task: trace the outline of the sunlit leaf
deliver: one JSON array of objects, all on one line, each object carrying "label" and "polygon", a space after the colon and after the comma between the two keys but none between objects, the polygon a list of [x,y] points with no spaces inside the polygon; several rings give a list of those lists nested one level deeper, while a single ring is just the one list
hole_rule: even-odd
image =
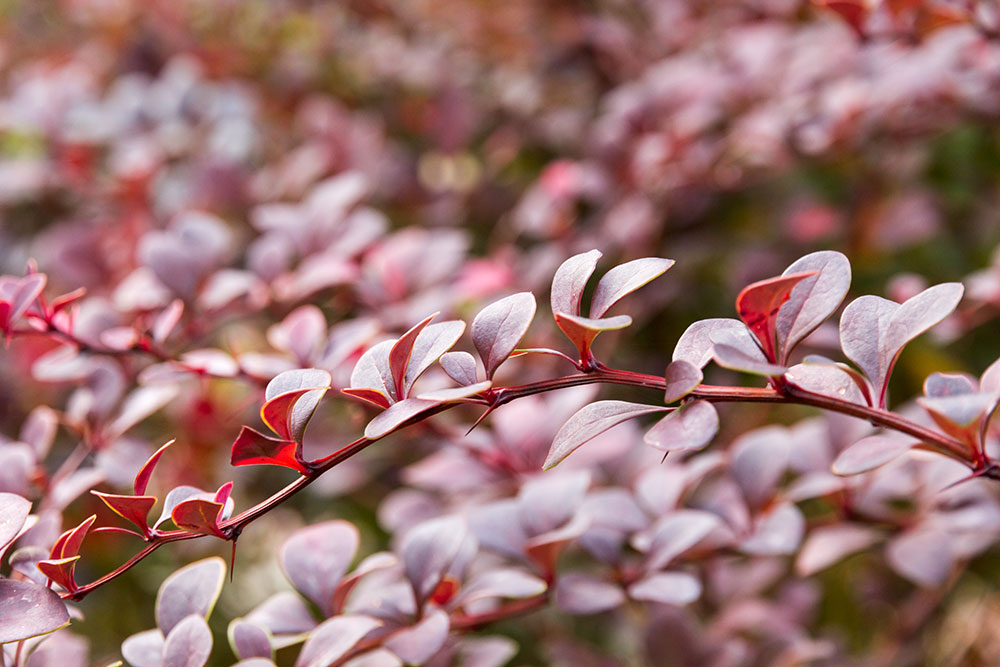
[{"label": "sunlit leaf", "polygon": [[299,451],[300,445],[294,441],[271,438],[244,425],[233,445],[231,453],[231,462],[232,466],[251,465],[276,465],[291,468],[303,474],[308,473],[308,469],[300,459]]},{"label": "sunlit leaf", "polygon": [[806,279],[817,275],[818,271],[812,270],[768,279],[754,283],[744,288],[736,298],[736,308],[740,317],[759,342],[767,360],[771,362],[777,362],[776,341],[778,313],[784,303],[789,300],[792,289]]}]

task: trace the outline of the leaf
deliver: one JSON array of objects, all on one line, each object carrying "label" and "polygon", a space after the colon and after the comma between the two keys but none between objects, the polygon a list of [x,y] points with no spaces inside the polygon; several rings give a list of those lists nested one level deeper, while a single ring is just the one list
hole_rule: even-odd
[{"label": "leaf", "polygon": [[468,385],[475,384],[477,380],[477,369],[475,359],[472,355],[467,352],[461,351],[444,353],[440,359],[440,364],[443,369],[453,380],[461,385]]},{"label": "leaf", "polygon": [[283,544],[279,557],[282,569],[295,588],[318,606],[325,616],[333,615],[333,595],[356,553],[360,539],[358,531],[351,523],[341,520],[333,520],[306,527],[295,532]]},{"label": "leaf", "polygon": [[584,407],[568,419],[556,434],[542,469],[550,469],[559,463],[575,450],[590,440],[614,426],[630,419],[657,412],[666,412],[668,408],[618,401],[596,401]]},{"label": "leaf", "polygon": [[134,481],[133,489],[136,496],[140,496],[144,495],[150,478],[155,467],[160,458],[166,449],[175,442],[175,439],[171,439],[150,456],[136,475]]},{"label": "leaf", "polygon": [[703,381],[704,377],[701,368],[684,359],[678,359],[668,364],[665,373],[665,393],[664,402],[669,403],[678,401],[695,389]]},{"label": "leaf", "polygon": [[38,459],[44,459],[50,449],[56,434],[59,422],[59,415],[48,406],[41,405],[32,409],[20,430],[19,440],[30,445],[35,452]]},{"label": "leaf", "polygon": [[397,400],[401,400],[406,397],[404,382],[406,372],[417,337],[423,330],[439,313],[434,313],[414,326],[400,337],[393,345],[389,352],[388,362]]},{"label": "leaf", "polygon": [[146,418],[159,410],[175,398],[179,392],[179,387],[172,385],[154,385],[141,387],[134,391],[126,398],[118,415],[107,427],[108,438],[115,439]]},{"label": "leaf", "polygon": [[697,544],[716,528],[721,525],[720,519],[715,515],[706,511],[682,509],[671,512],[657,521],[651,529],[651,538],[644,565],[645,571],[656,571],[662,569],[676,558]]},{"label": "leaf", "polygon": [[492,382],[488,380],[466,386],[445,388],[420,394],[417,398],[421,400],[442,403],[458,402],[471,397],[481,394],[492,386]]},{"label": "leaf", "polygon": [[271,659],[275,656],[271,644],[271,634],[265,629],[255,623],[242,619],[235,619],[228,625],[227,634],[230,645],[233,651],[240,660],[247,660],[253,658],[264,658]]},{"label": "leaf", "polygon": [[464,332],[466,326],[464,322],[455,320],[428,325],[417,337],[403,381],[403,397],[408,396],[414,383],[430,366],[455,345]]},{"label": "leaf", "polygon": [[810,576],[836,563],[850,555],[868,548],[880,539],[880,532],[868,526],[847,523],[827,526],[822,526],[811,531],[804,543],[795,561],[796,572],[803,577]]},{"label": "leaf", "polygon": [[776,324],[779,310],[785,302],[789,300],[792,289],[804,280],[817,275],[818,271],[813,270],[776,277],[754,283],[744,288],[736,298],[736,308],[740,317],[759,342],[767,360],[774,363],[777,359],[776,350]]},{"label": "leaf", "polygon": [[779,355],[778,360],[782,365],[787,364],[791,351],[823,322],[835,312],[848,292],[852,278],[850,262],[842,253],[828,250],[812,253],[801,258],[790,265],[782,275],[786,277],[808,271],[819,271],[816,275],[802,281],[793,288],[786,303],[780,308],[776,323]]},{"label": "leaf", "polygon": [[151,328],[151,333],[153,341],[157,343],[163,343],[174,329],[182,317],[184,310],[184,302],[180,299],[175,299],[157,315]]},{"label": "leaf", "polygon": [[31,502],[15,493],[0,492],[0,550],[11,543],[18,535],[30,512]]},{"label": "leaf", "polygon": [[691,574],[679,572],[664,572],[652,574],[630,585],[627,590],[629,597],[635,600],[654,602],[662,604],[681,606],[695,601],[701,596],[702,588],[701,582]]},{"label": "leaf", "polygon": [[212,611],[221,591],[226,571],[225,561],[218,557],[210,557],[187,565],[170,574],[159,587],[155,603],[155,616],[158,627],[167,637],[176,625],[191,614],[196,614],[207,620]]},{"label": "leaf", "polygon": [[753,534],[739,545],[740,549],[747,554],[762,556],[786,555],[795,553],[805,531],[805,519],[800,511],[793,503],[785,502],[771,507],[769,511],[759,517]]},{"label": "leaf", "polygon": [[912,448],[920,442],[896,435],[878,434],[863,438],[843,450],[833,463],[831,468],[833,473],[842,476],[854,475],[869,471],[886,464]]},{"label": "leaf", "polygon": [[231,462],[232,466],[251,465],[276,465],[290,468],[306,475],[310,470],[301,460],[299,444],[291,440],[271,438],[247,426],[243,426],[236,440],[233,444],[231,454]]},{"label": "leaf", "polygon": [[717,343],[713,348],[714,359],[718,365],[733,370],[769,377],[778,377],[784,374],[788,369],[783,366],[759,361],[745,354],[740,350],[727,344]]},{"label": "leaf", "polygon": [[91,526],[96,520],[96,515],[91,515],[76,527],[63,533],[55,542],[50,553],[51,557],[56,558],[65,558],[77,555],[84,539]]},{"label": "leaf", "polygon": [[455,559],[469,535],[467,526],[464,520],[458,517],[442,517],[420,523],[405,534],[400,550],[406,576],[412,587],[419,607],[433,592]]},{"label": "leaf", "polygon": [[522,570],[511,568],[497,568],[485,572],[477,576],[464,586],[455,602],[457,608],[477,600],[496,598],[520,599],[540,595],[546,591],[547,585],[543,580]]},{"label": "leaf", "polygon": [[71,592],[77,589],[74,576],[76,563],[80,558],[79,554],[67,557],[46,559],[38,562],[36,566],[47,578]]},{"label": "leaf", "polygon": [[776,488],[786,470],[792,448],[792,444],[786,430],[781,427],[764,427],[744,434],[736,439],[730,447],[730,473],[739,486],[748,504],[754,507],[760,507],[772,499]]},{"label": "leaf", "polygon": [[327,620],[311,631],[295,663],[296,667],[326,667],[336,662],[355,646],[360,640],[372,630],[381,626],[382,622],[371,617],[359,615],[341,615]]},{"label": "leaf", "polygon": [[903,533],[891,540],[886,551],[887,561],[896,572],[917,584],[926,587],[939,587],[947,582],[954,568],[955,558],[952,548],[953,539],[944,533],[920,528]]},{"label": "leaf", "polygon": [[674,260],[654,257],[648,257],[630,261],[612,268],[599,280],[592,299],[590,313],[590,318],[600,318],[616,303],[622,298],[645,285],[661,275],[674,265]]},{"label": "leaf", "polygon": [[974,393],[948,396],[932,397],[919,397],[916,402],[926,410],[940,429],[955,438],[976,447],[980,444],[979,440],[980,424],[984,416],[991,414],[997,403],[997,395],[990,393]]},{"label": "leaf", "polygon": [[123,658],[134,667],[162,667],[162,657],[165,638],[159,629],[151,629],[131,635],[122,642],[121,651]]},{"label": "leaf", "polygon": [[365,428],[364,437],[370,440],[376,440],[389,434],[415,417],[440,405],[442,401],[432,401],[415,398],[408,398],[400,402],[395,403],[374,418]]},{"label": "leaf", "polygon": [[555,318],[557,325],[567,336],[578,350],[581,360],[586,360],[590,355],[590,351],[593,340],[603,331],[616,330],[624,328],[631,325],[632,321],[628,315],[622,315],[608,318],[596,319],[585,318],[579,316],[560,313],[556,313]]},{"label": "leaf", "polygon": [[573,470],[552,473],[534,478],[523,483],[517,497],[521,525],[529,535],[536,535],[556,530],[572,519],[579,511],[591,482],[591,473],[587,470]]},{"label": "leaf", "polygon": [[672,357],[674,361],[683,360],[702,370],[713,358],[713,349],[716,342],[728,344],[747,352],[756,348],[762,361],[766,361],[753,336],[744,324],[738,320],[727,318],[712,318],[695,322],[688,327],[677,342]]},{"label": "leaf", "polygon": [[421,665],[425,663],[440,650],[448,636],[450,621],[447,613],[439,609],[435,609],[429,613],[416,625],[396,631],[384,642],[384,646],[394,653],[405,663],[409,665]]},{"label": "leaf", "polygon": [[149,535],[148,522],[148,513],[158,500],[153,496],[128,496],[102,493],[91,489],[91,493],[101,499],[112,511],[139,527],[144,536]]},{"label": "leaf", "polygon": [[691,449],[700,449],[706,446],[716,434],[719,426],[718,415],[713,405],[705,400],[699,400],[681,406],[662,419],[647,432],[644,438],[645,442],[663,451],[671,451]]},{"label": "leaf", "polygon": [[562,263],[553,276],[550,299],[553,314],[561,314],[578,315],[580,311],[580,304],[586,285],[596,266],[598,260],[602,257],[602,253],[596,250],[591,251],[573,256]]},{"label": "leaf", "polygon": [[265,391],[265,403],[261,411],[261,417],[268,426],[284,439],[301,443],[304,435],[304,431],[316,410],[319,402],[331,385],[332,378],[326,370],[314,369],[299,369],[283,372],[269,382]]},{"label": "leaf", "polygon": [[222,538],[226,537],[219,527],[220,517],[224,509],[224,504],[203,498],[191,498],[178,503],[171,511],[171,519],[179,528],[192,532],[209,535],[214,535]]},{"label": "leaf", "polygon": [[924,380],[923,391],[927,397],[934,398],[971,394],[976,392],[976,383],[972,377],[962,373],[947,373],[933,372]]},{"label": "leaf", "polygon": [[168,492],[164,500],[163,508],[161,510],[161,515],[153,525],[156,528],[166,521],[171,518],[171,512],[177,504],[186,500],[197,497],[209,498],[210,494],[198,488],[186,485],[181,485]]},{"label": "leaf", "polygon": [[886,391],[892,370],[905,344],[941,321],[951,313],[961,299],[964,289],[960,283],[943,283],[929,288],[900,304],[872,295],[859,297],[845,308],[840,324],[841,345],[845,355],[857,365],[872,383],[879,397],[878,407],[884,408]]},{"label": "leaf", "polygon": [[35,301],[42,292],[47,282],[47,275],[40,273],[32,273],[21,278],[17,287],[11,300],[11,310],[8,321],[13,322],[23,314]]},{"label": "leaf", "polygon": [[365,401],[378,407],[384,409],[390,406],[392,402],[387,396],[380,391],[368,388],[344,388],[340,391],[346,395]]},{"label": "leaf", "polygon": [[393,377],[389,367],[389,353],[395,342],[394,340],[387,340],[374,345],[363,353],[354,367],[350,380],[350,390],[365,389],[373,390],[384,396],[389,404],[395,402],[397,398]]},{"label": "leaf", "polygon": [[616,608],[625,602],[625,595],[620,586],[612,583],[584,575],[574,574],[567,574],[558,579],[555,592],[556,603],[561,610],[567,613],[581,615],[595,614]]},{"label": "leaf", "polygon": [[529,292],[523,292],[506,297],[487,306],[476,315],[471,327],[473,342],[485,366],[487,379],[492,379],[497,367],[505,361],[517,347],[530,326],[536,310],[535,297]]},{"label": "leaf", "polygon": [[30,582],[3,578],[0,582],[0,644],[23,640],[49,633],[69,625],[70,619],[65,605],[58,595],[50,589]]},{"label": "leaf", "polygon": [[163,667],[203,667],[210,657],[213,641],[211,632],[204,618],[196,614],[192,614],[181,620],[166,636],[163,648]]}]

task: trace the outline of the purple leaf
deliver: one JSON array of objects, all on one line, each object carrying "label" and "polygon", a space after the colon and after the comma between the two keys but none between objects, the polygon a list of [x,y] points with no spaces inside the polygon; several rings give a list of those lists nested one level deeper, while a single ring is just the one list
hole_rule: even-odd
[{"label": "purple leaf", "polygon": [[417,398],[421,400],[442,403],[457,402],[480,394],[488,389],[492,386],[492,382],[488,380],[478,383],[457,387],[446,388],[419,394]]},{"label": "purple leaf", "polygon": [[688,327],[677,342],[672,356],[673,360],[685,360],[701,370],[713,357],[713,349],[716,341],[735,347],[751,355],[755,349],[761,361],[767,361],[746,325],[738,320],[727,318],[713,318],[695,322]]},{"label": "purple leaf", "polygon": [[359,545],[359,534],[357,528],[347,521],[333,520],[306,527],[295,532],[284,542],[279,556],[282,569],[295,588],[318,606],[326,617],[333,613],[333,594],[351,563]]},{"label": "purple leaf", "polygon": [[465,322],[456,320],[429,325],[417,336],[406,371],[403,384],[403,397],[408,396],[413,383],[435,362],[445,353],[452,348],[465,331]]},{"label": "purple leaf", "polygon": [[469,535],[465,521],[458,517],[442,517],[421,523],[406,533],[400,549],[406,576],[412,586],[418,605],[422,604],[433,592],[459,553]]},{"label": "purple leaf", "polygon": [[68,625],[70,621],[66,606],[55,592],[48,588],[31,582],[8,579],[0,579],[0,644],[22,640],[49,633]]},{"label": "purple leaf", "polygon": [[244,620],[264,628],[272,635],[279,635],[286,634],[297,635],[307,632],[316,626],[316,622],[302,597],[290,591],[283,591],[268,598],[247,615]]},{"label": "purple leaf", "polygon": [[896,572],[917,584],[926,587],[937,587],[945,584],[953,571],[955,558],[951,548],[952,539],[945,534],[936,531],[916,529],[912,530],[892,539],[887,548],[886,555],[889,564]]},{"label": "purple leaf", "polygon": [[705,511],[682,509],[673,512],[659,519],[651,529],[651,538],[644,565],[645,571],[656,571],[661,569],[700,541],[721,524],[720,519],[714,514]]},{"label": "purple leaf", "polygon": [[252,658],[264,658],[271,659],[273,655],[273,650],[271,646],[270,635],[266,629],[252,622],[242,619],[235,619],[229,625],[227,632],[231,648],[240,660],[246,660]]},{"label": "purple leaf", "polygon": [[878,541],[881,537],[878,531],[868,526],[847,523],[819,527],[811,532],[803,544],[795,563],[796,572],[801,576],[808,576],[827,568],[850,555],[866,549]]},{"label": "purple leaf", "polygon": [[893,434],[879,434],[865,437],[844,449],[832,464],[832,472],[838,475],[845,476],[855,475],[872,470],[886,464],[918,444],[920,442]]},{"label": "purple leaf", "polygon": [[885,407],[885,395],[890,375],[904,345],[944,319],[957,305],[964,293],[961,283],[944,283],[927,289],[908,300],[903,305],[872,295],[860,297],[846,307],[841,318],[840,327],[841,345],[846,356],[858,365],[872,383],[879,397],[878,407]]},{"label": "purple leaf", "polygon": [[164,500],[164,505],[162,509],[161,515],[153,525],[154,529],[171,518],[171,514],[174,508],[180,503],[192,498],[201,497],[208,499],[212,495],[195,487],[182,485],[170,490]]},{"label": "purple leaf", "polygon": [[705,400],[698,400],[681,406],[662,419],[647,432],[644,438],[645,442],[663,451],[671,451],[691,449],[701,449],[707,445],[718,431],[719,425],[718,415],[713,405]]},{"label": "purple leaf", "polygon": [[684,359],[678,359],[668,364],[665,373],[665,393],[664,402],[669,403],[677,401],[687,395],[699,385],[704,379],[701,368]]},{"label": "purple leaf", "polygon": [[688,604],[698,599],[702,591],[701,583],[696,577],[688,573],[674,572],[653,573],[628,587],[628,596],[635,600],[654,602],[663,604],[680,606]]},{"label": "purple leaf", "polygon": [[477,314],[472,324],[471,331],[474,344],[485,366],[487,378],[491,380],[498,366],[505,361],[516,348],[527,331],[535,314],[536,304],[534,296],[529,292],[523,292],[503,298],[489,305]]},{"label": "purple leaf", "polygon": [[107,428],[108,438],[115,439],[127,431],[133,426],[159,410],[175,398],[179,392],[179,388],[173,385],[153,386],[141,387],[132,392],[125,400],[118,415]]},{"label": "purple leaf", "polygon": [[760,556],[793,554],[798,548],[805,530],[805,519],[800,511],[794,504],[786,502],[773,507],[766,513],[758,517],[753,534],[739,545],[741,550],[746,553]]},{"label": "purple leaf", "polygon": [[786,364],[793,349],[836,310],[848,292],[851,281],[851,269],[849,260],[841,253],[827,250],[812,253],[801,258],[789,266],[782,275],[787,276],[809,271],[820,271],[814,276],[803,280],[793,288],[786,303],[780,308],[776,323],[779,355],[778,359],[781,364]]},{"label": "purple leaf", "polygon": [[350,389],[370,389],[378,392],[385,396],[390,404],[397,400],[394,381],[389,365],[389,353],[396,341],[388,340],[374,345],[363,353],[354,367],[350,380]]},{"label": "purple leaf", "polygon": [[4,492],[0,492],[0,550],[4,549],[16,538],[30,513],[31,505],[30,501],[16,494]]},{"label": "purple leaf", "polygon": [[476,537],[484,547],[514,558],[523,557],[525,544],[528,538],[521,524],[519,503],[514,499],[504,499],[475,508],[470,514],[469,524]]},{"label": "purple leaf", "polygon": [[155,604],[155,614],[158,626],[165,635],[169,635],[172,629],[186,617],[195,613],[206,620],[212,611],[221,591],[226,570],[225,561],[218,557],[212,557],[189,564],[177,570],[166,578],[159,588]]},{"label": "purple leaf", "polygon": [[577,470],[547,474],[533,478],[523,484],[517,496],[521,523],[528,535],[536,535],[557,529],[571,519],[580,509],[591,481],[590,471],[584,470]]},{"label": "purple leaf", "polygon": [[589,404],[570,417],[555,435],[543,468],[548,469],[552,468],[585,443],[616,425],[633,418],[648,414],[667,411],[668,408],[633,403],[622,401],[606,400]]},{"label": "purple leaf", "polygon": [[376,440],[389,434],[415,417],[442,404],[442,401],[430,400],[424,400],[417,398],[408,398],[400,402],[395,403],[374,418],[365,428],[364,437],[370,440]]},{"label": "purple leaf", "polygon": [[806,279],[819,275],[817,270],[789,274],[757,282],[746,287],[737,295],[736,308],[739,316],[758,340],[767,360],[773,362],[777,361],[776,348],[777,321],[779,310],[789,299],[792,289]]},{"label": "purple leaf", "polygon": [[939,428],[953,437],[975,446],[979,444],[979,428],[981,419],[993,410],[997,402],[997,396],[991,393],[972,393],[948,396],[934,397],[919,397],[916,402],[927,411]]},{"label": "purple leaf", "polygon": [[321,310],[314,305],[309,304],[299,307],[286,316],[280,323],[270,327],[267,332],[267,341],[276,349],[292,353],[300,364],[308,364],[327,335],[327,324],[326,319]]},{"label": "purple leaf", "polygon": [[758,507],[770,500],[786,469],[792,444],[784,428],[780,427],[766,427],[741,435],[731,446],[730,473],[741,489],[749,505]]},{"label": "purple leaf", "polygon": [[264,420],[280,437],[302,443],[305,428],[315,412],[319,402],[331,385],[332,379],[328,371],[312,368],[286,371],[273,378],[268,384],[265,391],[265,405],[262,409],[262,418],[269,403],[281,396],[307,389],[313,390],[293,400],[284,410],[277,412],[268,411],[268,417],[271,421]]},{"label": "purple leaf", "polygon": [[21,316],[32,304],[42,292],[47,282],[47,275],[40,273],[32,273],[21,278],[15,290],[11,302],[11,309],[8,321],[12,322]]},{"label": "purple leaf", "polygon": [[609,582],[578,574],[569,574],[559,578],[556,586],[555,597],[558,607],[566,613],[582,615],[595,614],[613,609],[625,602],[625,595],[620,586]]},{"label": "purple leaf", "polygon": [[38,546],[26,546],[16,550],[11,554],[8,562],[12,570],[21,574],[35,583],[44,586],[47,582],[47,577],[38,569],[37,564],[41,561],[48,559],[48,550]]},{"label": "purple leaf", "polygon": [[713,350],[713,357],[718,365],[732,370],[770,377],[777,377],[782,375],[787,371],[786,367],[758,360],[746,354],[738,348],[722,343],[715,343]]},{"label": "purple leaf", "polygon": [[164,636],[159,629],[152,629],[128,636],[121,645],[121,652],[124,659],[134,667],[162,667],[163,661]]},{"label": "purple leaf", "polygon": [[342,615],[329,619],[311,631],[295,663],[295,667],[325,667],[335,663],[349,651],[366,635],[372,630],[382,625],[381,621],[362,615]]},{"label": "purple leaf", "polygon": [[499,568],[487,571],[477,576],[464,586],[455,602],[456,606],[461,606],[477,600],[493,598],[505,598],[516,599],[532,597],[544,593],[547,588],[546,583],[541,579],[522,570],[511,568]]},{"label": "purple leaf", "polygon": [[449,615],[440,609],[436,609],[427,614],[420,622],[413,626],[396,631],[385,641],[384,646],[390,650],[408,665],[420,665],[425,663],[436,653],[440,650],[448,636],[450,625]]},{"label": "purple leaf", "polygon": [[461,351],[444,353],[440,359],[440,364],[445,372],[454,380],[461,385],[468,385],[475,384],[477,380],[477,369],[475,359],[472,355],[467,352]]},{"label": "purple leaf", "polygon": [[163,647],[163,667],[203,667],[210,657],[213,641],[211,632],[204,618],[197,614],[191,614],[178,622],[166,636]]},{"label": "purple leaf", "polygon": [[48,453],[55,438],[59,422],[58,414],[50,407],[42,405],[34,408],[30,413],[20,429],[19,441],[29,444],[34,451],[38,460],[44,459]]},{"label": "purple leaf", "polygon": [[630,261],[615,267],[610,270],[599,280],[592,299],[590,313],[590,318],[600,318],[616,303],[622,298],[645,285],[661,275],[674,265],[674,260],[662,258],[648,257]]},{"label": "purple leaf", "polygon": [[578,315],[580,311],[580,302],[589,279],[596,267],[598,260],[602,257],[602,253],[596,250],[591,251],[573,256],[568,259],[558,268],[553,277],[550,299],[553,314],[563,314]]},{"label": "purple leaf", "polygon": [[405,377],[417,338],[425,328],[439,313],[434,313],[415,325],[398,339],[393,345],[388,354],[388,362],[397,401],[405,398]]},{"label": "purple leaf", "polygon": [[971,394],[977,392],[977,384],[972,376],[962,373],[947,373],[933,372],[924,380],[923,391],[927,397],[934,398]]},{"label": "purple leaf", "polygon": [[157,315],[151,328],[151,333],[153,340],[157,343],[163,343],[174,329],[180,320],[184,310],[184,302],[180,299],[175,299]]},{"label": "purple leaf", "polygon": [[804,390],[864,405],[872,405],[869,383],[859,372],[846,364],[824,360],[820,357],[807,357],[804,363],[793,366],[786,371],[784,377],[787,382]]}]

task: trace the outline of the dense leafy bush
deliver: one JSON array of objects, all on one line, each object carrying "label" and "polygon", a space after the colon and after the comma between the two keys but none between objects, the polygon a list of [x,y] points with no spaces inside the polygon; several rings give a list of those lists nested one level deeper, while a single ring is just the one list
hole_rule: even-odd
[{"label": "dense leafy bush", "polygon": [[998,600],[995,561],[1000,533],[1000,434],[992,419],[1000,398],[999,350],[990,332],[1000,298],[995,197],[1000,19],[990,3],[756,0],[566,4],[523,2],[151,2],[8,3],[0,101],[0,374],[0,636],[3,664],[264,665],[740,664],[963,663],[996,655],[989,628]]}]

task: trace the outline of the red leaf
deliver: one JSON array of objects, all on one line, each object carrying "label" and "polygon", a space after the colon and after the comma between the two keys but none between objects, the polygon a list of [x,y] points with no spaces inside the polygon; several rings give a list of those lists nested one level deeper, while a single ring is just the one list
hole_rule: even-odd
[{"label": "red leaf", "polygon": [[414,326],[396,341],[389,352],[388,360],[397,400],[402,400],[405,396],[404,380],[417,337],[420,333],[438,313],[434,313]]},{"label": "red leaf", "polygon": [[383,409],[388,408],[391,404],[390,400],[381,392],[377,390],[368,388],[345,388],[340,390],[342,393],[359,399],[375,405]]},{"label": "red leaf", "polygon": [[167,447],[174,443],[176,439],[171,439],[157,450],[154,454],[150,456],[137,474],[134,481],[134,492],[136,496],[140,496],[145,495],[147,485],[153,471],[158,461]]},{"label": "red leaf", "polygon": [[71,557],[39,561],[36,566],[43,574],[55,583],[61,586],[72,593],[77,587],[74,578],[75,564],[80,558],[79,554]]},{"label": "red leaf", "polygon": [[555,313],[555,319],[559,327],[575,345],[580,355],[581,361],[586,361],[591,357],[590,350],[593,340],[603,331],[620,329],[628,326],[633,322],[629,316],[623,315],[607,318],[595,319],[561,313]]},{"label": "red leaf", "polygon": [[148,514],[151,508],[156,504],[157,498],[153,496],[127,496],[111,494],[107,494],[91,490],[92,494],[100,498],[111,510],[139,527],[144,535],[148,535]]},{"label": "red leaf", "polygon": [[283,439],[301,442],[306,428],[323,396],[330,387],[332,378],[326,370],[309,368],[284,371],[269,382],[265,392],[266,401],[261,411],[262,420]]},{"label": "red leaf", "polygon": [[769,279],[753,283],[742,290],[736,300],[736,308],[740,317],[759,341],[768,361],[776,362],[775,344],[776,322],[779,310],[788,299],[793,288],[801,281],[819,273],[814,270]]},{"label": "red leaf", "polygon": [[305,394],[314,389],[308,388],[294,391],[279,395],[264,403],[260,412],[262,420],[271,430],[285,440],[293,440],[289,427],[289,418],[296,402]]},{"label": "red leaf", "polygon": [[59,559],[76,556],[89,529],[96,519],[96,515],[92,515],[76,527],[63,533],[56,541],[50,552],[50,558],[55,559]]},{"label": "red leaf", "polygon": [[307,473],[308,469],[300,459],[299,444],[289,440],[271,438],[244,425],[232,447],[231,464],[235,466],[248,465],[275,465],[291,468],[303,474]]},{"label": "red leaf", "polygon": [[225,538],[224,534],[219,528],[219,517],[225,504],[200,498],[195,498],[180,502],[173,509],[171,513],[172,520],[179,528],[193,532]]}]

